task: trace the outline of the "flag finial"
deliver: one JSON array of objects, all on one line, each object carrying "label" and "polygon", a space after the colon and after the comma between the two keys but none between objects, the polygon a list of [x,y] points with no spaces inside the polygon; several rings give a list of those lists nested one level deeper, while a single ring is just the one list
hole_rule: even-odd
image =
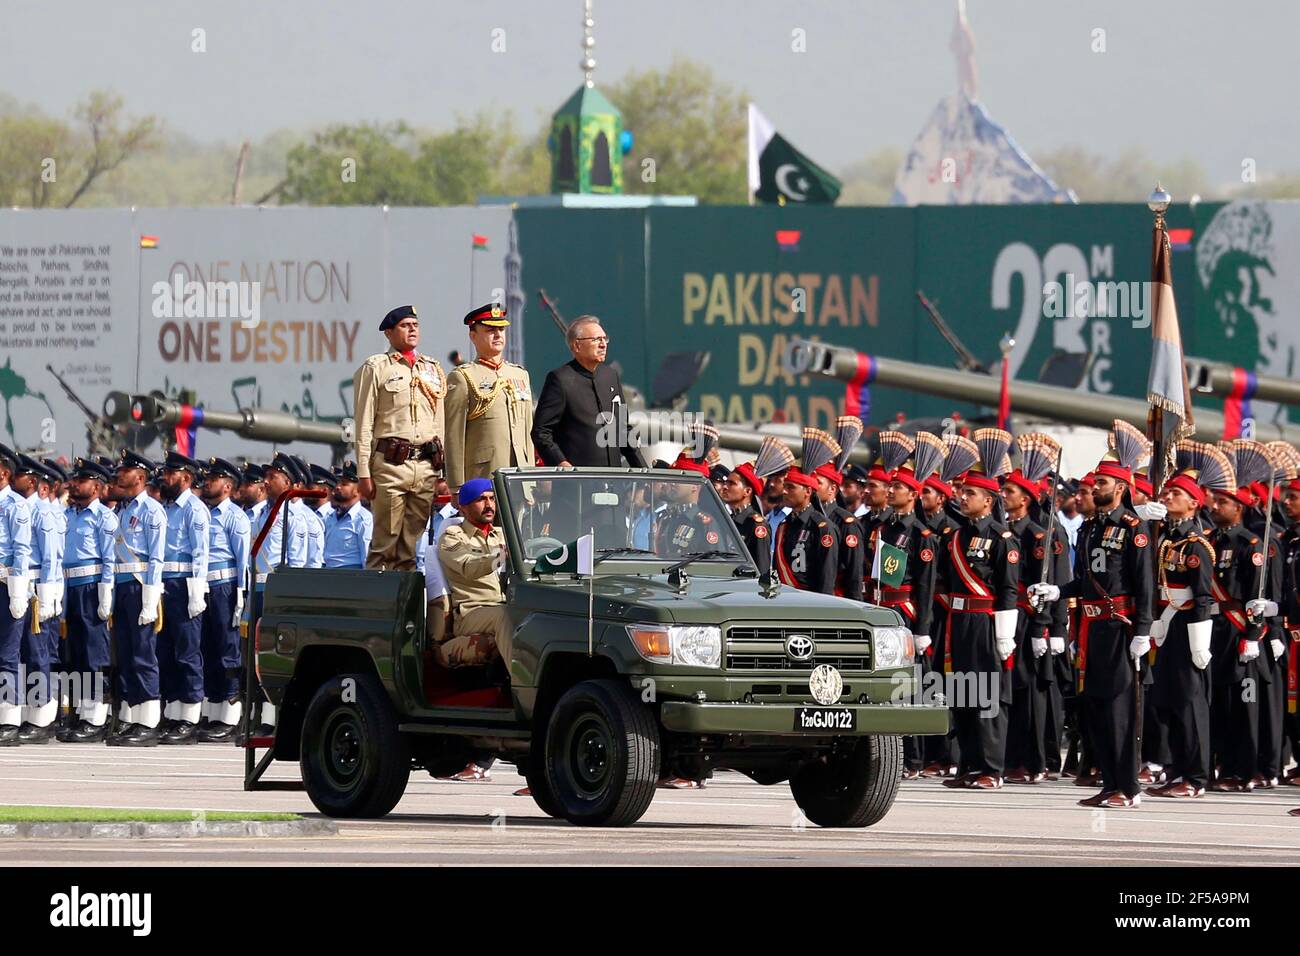
[{"label": "flag finial", "polygon": [[1147,203],[1150,210],[1160,216],[1167,210],[1172,201],[1172,196],[1166,191],[1159,181],[1149,197]]}]

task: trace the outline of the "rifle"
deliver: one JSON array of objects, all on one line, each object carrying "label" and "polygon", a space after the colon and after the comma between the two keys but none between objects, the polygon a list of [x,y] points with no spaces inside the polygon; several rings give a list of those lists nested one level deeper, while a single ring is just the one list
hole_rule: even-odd
[{"label": "rifle", "polygon": [[53,369],[48,362],[45,369],[53,375],[67,397],[87,418],[88,455],[101,454],[116,454],[120,444],[115,440],[117,435],[106,417],[91,410],[60,374]]},{"label": "rifle", "polygon": [[547,295],[544,289],[539,289],[538,294],[540,303],[556,324],[562,335],[567,335],[568,325],[558,311],[553,302]]}]

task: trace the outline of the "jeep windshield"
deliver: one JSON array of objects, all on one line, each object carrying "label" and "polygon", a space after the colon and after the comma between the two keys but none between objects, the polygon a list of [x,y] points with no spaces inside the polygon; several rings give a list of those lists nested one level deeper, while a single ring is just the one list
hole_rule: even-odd
[{"label": "jeep windshield", "polygon": [[518,472],[504,476],[508,504],[502,511],[514,524],[523,547],[525,564],[531,566],[541,556],[574,544],[581,535],[593,534],[596,572],[617,573],[628,570],[628,563],[654,564],[654,571],[688,560],[696,570],[713,563],[730,574],[738,564],[753,565],[728,511],[709,482],[704,477],[663,470],[639,470],[628,474],[575,471]]}]

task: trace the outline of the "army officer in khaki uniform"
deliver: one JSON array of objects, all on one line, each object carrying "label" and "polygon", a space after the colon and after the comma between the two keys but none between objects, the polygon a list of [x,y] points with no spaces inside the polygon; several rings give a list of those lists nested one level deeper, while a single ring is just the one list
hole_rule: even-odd
[{"label": "army officer in khaki uniform", "polygon": [[503,306],[487,305],[469,312],[464,319],[476,352],[476,361],[460,365],[450,374],[446,406],[446,477],[453,494],[468,480],[479,477],[490,478],[495,469],[508,466],[531,467],[536,463],[531,434],[533,423],[533,406],[529,374],[523,367],[503,360],[509,321]]},{"label": "army officer in khaki uniform", "polygon": [[373,502],[374,529],[366,566],[373,569],[414,570],[417,540],[427,526],[438,476],[443,469],[444,400],[448,389],[445,374],[437,361],[418,352],[419,323],[413,306],[401,306],[389,312],[378,326],[390,342],[388,351],[368,358],[355,376],[355,437],[360,494]]}]

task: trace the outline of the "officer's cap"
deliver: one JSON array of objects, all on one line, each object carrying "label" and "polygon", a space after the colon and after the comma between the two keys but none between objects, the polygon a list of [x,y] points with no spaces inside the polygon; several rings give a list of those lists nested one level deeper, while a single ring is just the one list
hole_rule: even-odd
[{"label": "officer's cap", "polygon": [[304,482],[304,478],[292,456],[280,451],[265,468],[265,473],[274,470],[279,471],[285,475],[291,483],[300,484]]},{"label": "officer's cap", "polygon": [[724,481],[728,478],[731,472],[726,466],[719,464],[713,466],[710,470],[710,480],[715,482]]},{"label": "officer's cap", "polygon": [[473,309],[464,316],[464,325],[471,327],[479,323],[492,327],[503,328],[510,325],[505,307],[494,303]]},{"label": "officer's cap", "polygon": [[110,472],[97,462],[83,458],[77,458],[71,469],[71,478],[88,478],[108,483],[111,479]]},{"label": "officer's cap", "polygon": [[467,481],[460,487],[458,495],[458,504],[465,505],[472,503],[480,498],[486,493],[493,490],[492,480],[487,478],[475,478]]},{"label": "officer's cap", "polygon": [[16,454],[17,463],[13,471],[14,476],[27,475],[32,475],[41,479],[46,480],[46,473],[42,465],[35,459],[23,453]]},{"label": "officer's cap", "polygon": [[151,474],[156,466],[151,460],[130,449],[124,449],[120,460],[115,467],[118,471],[130,469],[141,469]]},{"label": "officer's cap", "polygon": [[404,305],[393,309],[383,318],[379,326],[379,331],[385,331],[396,326],[402,320],[408,317],[418,317],[414,306],[408,305]]},{"label": "officer's cap", "polygon": [[171,451],[167,454],[161,470],[182,471],[189,472],[195,479],[201,472],[203,467],[197,460],[176,451]]},{"label": "officer's cap", "polygon": [[323,485],[333,488],[337,486],[338,480],[337,476],[331,470],[317,464],[313,463],[309,465],[310,484]]},{"label": "officer's cap", "polygon": [[225,477],[236,483],[240,482],[242,478],[242,472],[238,467],[228,460],[214,456],[209,459],[204,469],[205,478],[218,477]]},{"label": "officer's cap", "polygon": [[67,482],[69,475],[68,470],[57,461],[51,458],[43,458],[42,463],[52,474],[56,476],[59,482]]},{"label": "officer's cap", "polygon": [[355,461],[346,460],[340,468],[336,469],[335,473],[339,482],[354,482],[358,481],[357,467]]},{"label": "officer's cap", "polygon": [[146,485],[150,487],[161,488],[162,484],[162,474],[164,469],[161,467],[156,467],[154,471],[150,474],[146,480]]},{"label": "officer's cap", "polygon": [[868,470],[859,464],[853,464],[844,473],[843,478],[845,482],[853,481],[851,482],[865,483],[868,477]]},{"label": "officer's cap", "polygon": [[264,466],[254,463],[249,463],[244,467],[241,478],[242,483],[247,484],[261,483],[265,479],[265,471]]},{"label": "officer's cap", "polygon": [[18,467],[18,455],[14,450],[3,444],[0,444],[0,464],[12,471]]}]

